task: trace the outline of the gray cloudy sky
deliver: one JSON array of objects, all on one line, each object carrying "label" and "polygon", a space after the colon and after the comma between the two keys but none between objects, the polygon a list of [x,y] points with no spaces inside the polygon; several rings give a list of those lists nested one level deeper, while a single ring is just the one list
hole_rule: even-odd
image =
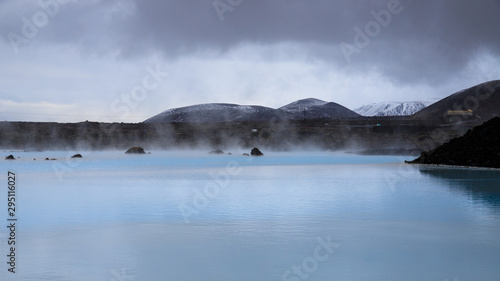
[{"label": "gray cloudy sky", "polygon": [[298,99],[312,97],[339,103],[352,109],[364,104],[381,101],[403,101],[440,99],[460,90],[488,80],[500,79],[500,0],[494,0],[412,0],[120,0],[0,0],[0,121],[103,121],[138,122],[169,108],[209,102],[221,102],[279,107]]}]

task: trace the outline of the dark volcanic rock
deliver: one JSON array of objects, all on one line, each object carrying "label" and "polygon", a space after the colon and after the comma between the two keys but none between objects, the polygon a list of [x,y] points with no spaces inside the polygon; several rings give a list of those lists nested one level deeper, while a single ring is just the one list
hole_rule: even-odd
[{"label": "dark volcanic rock", "polygon": [[72,158],[82,158],[82,155],[80,154],[76,154],[71,157]]},{"label": "dark volcanic rock", "polygon": [[465,135],[454,139],[433,150],[426,152],[422,152],[420,157],[407,163],[418,164],[440,164],[445,165],[468,166],[483,167],[500,168],[500,117],[495,117],[487,122],[468,131]]},{"label": "dark volcanic rock", "polygon": [[14,156],[12,155],[10,155],[6,157],[5,160],[15,160]]},{"label": "dark volcanic rock", "polygon": [[215,154],[220,155],[225,154],[225,152],[221,150],[217,149],[219,150],[215,150],[208,153],[211,154]]},{"label": "dark volcanic rock", "polygon": [[254,156],[264,156],[264,154],[257,148],[253,148],[251,151],[251,155]]},{"label": "dark volcanic rock", "polygon": [[129,149],[124,153],[129,154],[146,154],[146,153],[142,147],[133,147]]}]

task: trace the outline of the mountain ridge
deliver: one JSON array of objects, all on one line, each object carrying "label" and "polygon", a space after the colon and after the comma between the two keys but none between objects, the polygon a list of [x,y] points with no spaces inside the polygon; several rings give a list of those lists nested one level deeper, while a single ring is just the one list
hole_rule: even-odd
[{"label": "mountain ridge", "polygon": [[500,115],[500,80],[493,80],[462,90],[435,102],[428,101],[384,102],[366,105],[352,110],[333,102],[329,102],[314,98],[308,98],[295,101],[278,108],[273,108],[255,105],[243,105],[224,103],[209,103],[169,109],[147,119],[142,123],[153,123],[164,122],[168,123],[211,122],[270,121],[299,121],[359,119],[377,117],[396,117],[414,121],[420,120],[435,125],[447,124],[461,122],[477,123]]},{"label": "mountain ridge", "polygon": [[168,122],[221,122],[244,121],[266,121],[275,120],[288,121],[326,119],[338,119],[357,118],[362,116],[337,103],[328,102],[313,98],[308,98],[295,101],[291,103],[276,109],[268,107],[253,105],[242,105],[222,103],[209,103],[169,109],[144,121],[145,123]]}]

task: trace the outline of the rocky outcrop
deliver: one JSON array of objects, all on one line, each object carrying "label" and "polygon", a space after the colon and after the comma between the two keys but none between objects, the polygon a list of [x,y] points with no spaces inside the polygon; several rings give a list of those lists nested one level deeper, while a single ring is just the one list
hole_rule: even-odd
[{"label": "rocky outcrop", "polygon": [[251,151],[251,155],[254,156],[264,156],[264,154],[257,148],[253,148]]},{"label": "rocky outcrop", "polygon": [[5,160],[15,160],[15,157],[12,155],[8,155],[10,156],[5,157]]},{"label": "rocky outcrop", "polygon": [[225,152],[219,149],[215,150],[208,153],[211,154],[221,155],[225,154]]},{"label": "rocky outcrop", "polygon": [[455,138],[435,149],[427,152],[422,152],[420,157],[407,163],[416,164],[437,164],[444,165],[467,166],[481,167],[500,168],[500,117],[495,117],[487,122],[470,130],[468,130],[466,134],[461,137]]},{"label": "rocky outcrop", "polygon": [[82,158],[82,155],[80,154],[76,154],[71,157],[72,158]]},{"label": "rocky outcrop", "polygon": [[124,153],[129,154],[146,154],[146,153],[142,147],[133,147],[129,149]]}]

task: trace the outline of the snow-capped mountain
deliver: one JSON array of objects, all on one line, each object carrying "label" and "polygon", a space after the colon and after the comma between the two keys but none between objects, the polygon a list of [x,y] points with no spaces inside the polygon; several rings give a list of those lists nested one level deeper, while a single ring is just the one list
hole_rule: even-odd
[{"label": "snow-capped mountain", "polygon": [[407,116],[412,115],[433,103],[432,101],[412,101],[410,102],[383,102],[370,104],[362,106],[353,110],[355,112],[363,116]]},{"label": "snow-capped mountain", "polygon": [[277,109],[267,107],[250,105],[222,104],[223,103],[203,104],[171,109],[165,111],[144,121],[145,123],[166,122],[220,122],[243,121],[300,120],[329,119],[337,119],[356,118],[361,116],[356,113],[338,104],[310,98],[296,101]]}]

